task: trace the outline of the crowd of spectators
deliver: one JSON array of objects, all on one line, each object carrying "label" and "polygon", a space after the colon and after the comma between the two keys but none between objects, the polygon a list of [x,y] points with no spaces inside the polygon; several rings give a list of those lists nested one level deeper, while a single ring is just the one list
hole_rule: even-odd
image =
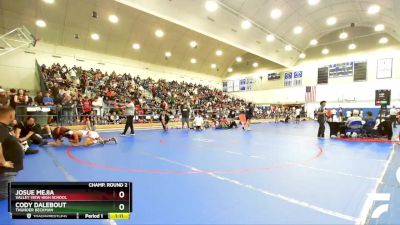
[{"label": "crowd of spectators", "polygon": [[[68,125],[85,123],[89,120],[95,124],[117,124],[124,123],[127,117],[124,113],[125,105],[133,99],[135,107],[135,115],[134,120],[138,122],[159,121],[160,114],[164,110],[172,121],[180,121],[184,116],[194,120],[195,115],[200,115],[206,121],[218,122],[224,119],[237,119],[239,114],[243,111],[247,103],[246,101],[227,94],[220,90],[199,84],[164,80],[160,79],[156,81],[151,78],[143,78],[137,75],[110,73],[91,68],[87,70],[77,66],[69,67],[56,63],[50,66],[42,65],[40,71],[46,88],[44,92],[37,91],[35,95],[31,95],[28,90],[20,90],[11,89],[7,91],[0,89],[0,105],[9,105],[17,111],[17,115],[27,115],[26,108],[17,106],[48,106],[52,107],[47,120],[48,125],[54,123]],[[254,109],[254,118],[272,118],[276,115],[283,118],[288,114],[295,114],[295,109],[286,109],[279,112],[272,107],[261,106]],[[185,115],[185,108],[189,109],[191,115]]]},{"label": "crowd of spectators", "polygon": [[70,68],[65,65],[55,64],[50,66],[42,65],[41,72],[47,88],[45,95],[47,97],[42,97],[42,93],[38,92],[35,98],[34,104],[41,105],[49,105],[56,106],[63,110],[58,110],[64,121],[63,122],[67,124],[73,123],[83,119],[82,115],[90,115],[95,118],[97,123],[122,123],[124,118],[122,110],[124,105],[133,97],[134,101],[136,114],[136,120],[145,121],[150,118],[157,120],[160,112],[164,110],[168,112],[172,119],[181,119],[181,107],[189,107],[192,114],[197,113],[206,118],[222,118],[227,115],[232,111],[239,113],[242,108],[246,105],[245,101],[228,95],[217,89],[213,89],[203,85],[184,82],[168,81],[161,79],[156,81],[150,78],[143,78],[129,74],[105,73],[97,69],[93,69],[85,70],[80,67],[74,66]]}]

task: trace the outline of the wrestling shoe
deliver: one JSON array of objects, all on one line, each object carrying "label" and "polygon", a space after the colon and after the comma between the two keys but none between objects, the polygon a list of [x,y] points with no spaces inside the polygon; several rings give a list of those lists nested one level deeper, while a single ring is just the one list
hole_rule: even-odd
[{"label": "wrestling shoe", "polygon": [[48,145],[48,143],[45,139],[43,142],[38,145],[41,146]]},{"label": "wrestling shoe", "polygon": [[120,136],[126,136],[126,134],[122,133],[121,132]]},{"label": "wrestling shoe", "polygon": [[114,137],[113,136],[110,140],[115,142],[116,145],[117,143],[117,139]]},{"label": "wrestling shoe", "polygon": [[40,150],[32,149],[29,148],[29,149],[25,151],[25,153],[26,155],[31,154],[37,154],[39,151]]}]

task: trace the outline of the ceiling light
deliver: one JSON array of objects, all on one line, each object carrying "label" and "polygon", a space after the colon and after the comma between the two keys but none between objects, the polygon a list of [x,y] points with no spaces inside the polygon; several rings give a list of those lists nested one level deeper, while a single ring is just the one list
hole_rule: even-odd
[{"label": "ceiling light", "polygon": [[284,49],[286,50],[284,51],[291,51],[292,50],[292,46],[290,45],[286,45]]},{"label": "ceiling light", "polygon": [[198,61],[194,58],[191,58],[190,62],[193,64],[196,64],[197,62]]},{"label": "ceiling light", "polygon": [[295,34],[299,34],[302,33],[303,29],[301,26],[297,26],[293,29],[293,33]]},{"label": "ceiling light", "polygon": [[330,17],[326,20],[326,24],[330,26],[334,25],[335,23],[336,25],[337,19],[336,17]]},{"label": "ceiling light", "polygon": [[325,48],[320,52],[325,55],[329,54],[330,50],[329,52],[329,49]]},{"label": "ceiling light", "polygon": [[266,37],[266,40],[269,42],[271,42],[275,40],[275,39],[274,35],[270,34],[269,33]]},{"label": "ceiling light", "polygon": [[306,57],[305,53],[302,53],[298,56],[302,59],[304,59]]},{"label": "ceiling light", "polygon": [[40,19],[38,20],[36,20],[36,25],[39,27],[46,27],[46,22]]},{"label": "ceiling light", "polygon": [[161,30],[159,29],[155,31],[155,35],[160,38],[164,36],[164,32]]},{"label": "ceiling light", "polygon": [[165,51],[165,57],[169,58],[170,57],[172,56],[171,52],[167,51],[166,53]]},{"label": "ceiling light", "polygon": [[348,33],[346,32],[342,32],[341,34],[340,32],[339,38],[343,40],[344,39],[348,38]]},{"label": "ceiling light", "polygon": [[349,50],[353,50],[356,49],[357,45],[356,47],[356,44],[352,43],[350,44],[349,44],[348,48]]},{"label": "ceiling light", "polygon": [[318,44],[318,43],[317,39],[313,39],[310,41],[310,45],[314,46]]},{"label": "ceiling light", "polygon": [[229,72],[233,72],[233,67],[232,69],[231,67],[226,70]]},{"label": "ceiling light", "polygon": [[140,44],[136,43],[135,42],[132,46],[133,49],[138,50],[141,48]]},{"label": "ceiling light", "polygon": [[255,68],[259,66],[260,65],[256,62],[255,62],[251,65]]},{"label": "ceiling light", "polygon": [[213,69],[217,68],[217,65],[215,64],[211,64],[211,68]]},{"label": "ceiling light", "polygon": [[387,37],[383,37],[379,39],[379,43],[381,44],[384,44],[388,43],[388,38]]},{"label": "ceiling light", "polygon": [[190,43],[190,47],[195,48],[197,47],[197,42],[195,41],[191,41]]},{"label": "ceiling light", "polygon": [[367,13],[371,15],[376,14],[380,11],[380,6],[378,5],[373,5],[369,6]]},{"label": "ceiling light", "polygon": [[223,53],[222,50],[217,50],[215,54],[218,56],[222,56]]},{"label": "ceiling light", "polygon": [[274,9],[271,11],[270,16],[274,19],[278,19],[280,16],[281,18],[282,12],[280,9],[274,8],[276,9]]},{"label": "ceiling light", "polygon": [[251,26],[251,22],[248,20],[243,20],[241,24],[241,27],[244,29],[249,29]]},{"label": "ceiling light", "polygon": [[54,0],[44,0],[42,1],[49,4],[53,4],[54,2]]},{"label": "ceiling light", "polygon": [[242,58],[240,57],[236,57],[235,61],[236,59],[236,62],[240,63],[238,62],[242,62]]},{"label": "ceiling light", "polygon": [[91,36],[92,39],[95,40],[99,40],[100,38],[100,36],[96,33],[92,33]]},{"label": "ceiling light", "polygon": [[207,2],[206,0],[205,6],[206,10],[210,12],[213,12],[217,10],[219,6],[218,6],[217,2],[212,0],[208,0]]},{"label": "ceiling light", "polygon": [[312,6],[317,4],[321,1],[319,0],[308,0],[308,4]]},{"label": "ceiling light", "polygon": [[379,24],[375,26],[374,29],[376,31],[382,31],[386,28],[385,27],[383,24]]},{"label": "ceiling light", "polygon": [[108,18],[111,23],[117,23],[119,20],[117,16],[115,15],[109,15],[109,17]]}]

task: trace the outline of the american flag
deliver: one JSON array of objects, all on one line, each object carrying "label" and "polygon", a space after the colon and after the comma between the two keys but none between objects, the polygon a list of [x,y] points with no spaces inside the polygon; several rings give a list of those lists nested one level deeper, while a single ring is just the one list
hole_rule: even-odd
[{"label": "american flag", "polygon": [[316,100],[316,86],[306,86],[305,101],[306,103],[311,102],[315,102]]}]

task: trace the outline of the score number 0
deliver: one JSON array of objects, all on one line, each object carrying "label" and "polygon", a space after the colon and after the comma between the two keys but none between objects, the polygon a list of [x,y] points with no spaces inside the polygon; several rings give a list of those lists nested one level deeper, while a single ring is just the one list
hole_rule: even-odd
[{"label": "score number 0", "polygon": [[[119,198],[123,199],[125,196],[125,192],[124,191],[120,191],[118,195],[119,197]],[[118,205],[120,206],[118,207],[120,211],[123,211],[125,209],[125,205],[122,203]]]}]

